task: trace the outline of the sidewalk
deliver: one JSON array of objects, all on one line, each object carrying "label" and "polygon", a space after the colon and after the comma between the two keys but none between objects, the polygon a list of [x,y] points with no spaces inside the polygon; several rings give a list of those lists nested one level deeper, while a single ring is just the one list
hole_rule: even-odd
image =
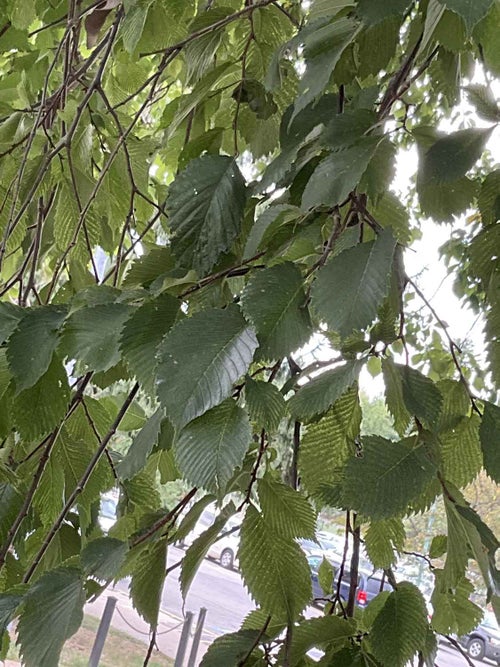
[{"label": "sidewalk", "polygon": [[[110,587],[107,592],[100,596],[95,602],[85,604],[84,613],[101,619],[106,602],[108,596],[116,597],[117,602],[112,619],[112,627],[142,641],[147,645],[149,641],[149,626],[136,612],[127,594],[119,590]],[[174,659],[176,654],[182,629],[183,618],[161,610],[157,636],[157,645],[161,652]],[[202,658],[208,647],[217,636],[210,631],[204,629],[202,635],[197,655],[196,666],[200,663]],[[192,636],[196,626],[197,619],[195,616],[191,629]],[[191,648],[191,636],[186,655],[186,664]]]}]

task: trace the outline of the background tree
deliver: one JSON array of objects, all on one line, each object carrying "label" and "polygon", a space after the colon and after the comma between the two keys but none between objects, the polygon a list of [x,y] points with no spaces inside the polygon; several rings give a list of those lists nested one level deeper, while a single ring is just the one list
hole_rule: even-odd
[{"label": "background tree", "polygon": [[[477,624],[481,611],[467,600],[473,588],[466,577],[470,560],[477,561],[489,604],[499,613],[498,540],[460,491],[480,475],[500,480],[498,384],[500,380],[499,171],[484,151],[500,119],[493,90],[500,66],[497,38],[500,19],[499,0],[314,0],[180,1],[148,0],[6,0],[0,27],[0,569],[0,622],[3,629],[16,617],[20,650],[27,667],[55,666],[63,643],[81,624],[84,600],[103,591],[108,582],[130,575],[132,603],[151,626],[154,645],[168,546],[186,533],[214,497],[223,508],[215,525],[193,543],[182,561],[180,581],[184,596],[205,553],[232,514],[242,520],[239,558],[243,579],[258,606],[239,631],[216,640],[204,658],[203,665],[308,665],[307,651],[315,645],[326,652],[319,664],[401,666],[418,654],[420,664],[433,664],[437,633],[465,632]],[[451,223],[448,267],[485,321],[486,367],[481,370],[449,335],[448,327],[404,267],[404,256],[429,218]],[[352,545],[350,602],[313,620],[302,615],[312,596],[308,564],[295,539],[314,537],[318,509],[339,508],[346,513],[346,538]],[[430,547],[444,565],[433,570],[432,624],[419,588],[393,576],[394,550],[404,550],[403,521],[439,501],[445,508],[447,540],[438,537]],[[362,436],[358,377],[364,365],[382,376],[397,439],[383,432]],[[395,590],[380,595],[364,616],[354,615],[355,576],[362,539],[373,563],[383,568]],[[417,148],[419,167],[406,200],[391,191],[399,149]],[[95,518],[101,493],[119,487],[120,517],[108,536],[102,535]],[[276,461],[275,434],[285,419],[292,423],[292,446],[286,481]],[[187,489],[179,502],[162,505],[157,479]],[[321,361],[303,364],[295,352],[324,339]],[[461,117],[458,106],[465,95],[477,112]],[[475,223],[461,236],[460,214],[471,214]],[[426,316],[411,316],[411,298],[420,300]],[[125,451],[119,433],[133,433]]]}]

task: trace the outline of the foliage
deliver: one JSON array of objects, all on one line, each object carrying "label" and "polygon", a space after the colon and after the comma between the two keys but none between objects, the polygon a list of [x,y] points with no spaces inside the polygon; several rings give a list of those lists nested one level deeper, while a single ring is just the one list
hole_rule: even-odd
[{"label": "foliage", "polygon": [[[483,587],[497,614],[500,606],[500,576],[495,562],[498,540],[459,490],[473,482],[499,482],[500,282],[500,171],[487,150],[498,131],[500,108],[489,82],[500,73],[497,41],[500,0],[321,0],[109,1],[102,6],[88,0],[6,1],[0,31],[0,612],[2,628],[16,618],[19,649],[27,667],[57,665],[62,645],[81,625],[84,603],[108,581],[129,577],[132,604],[155,630],[170,544],[189,533],[206,504],[217,500],[221,516],[193,542],[183,558],[180,580],[184,597],[205,554],[231,519],[241,524],[240,564],[243,579],[258,608],[238,631],[215,641],[204,664],[309,665],[308,651],[316,646],[326,653],[319,664],[403,666],[414,657],[431,664],[436,632],[461,632],[477,623],[481,611],[468,599]],[[377,596],[362,616],[354,613],[354,587],[341,613],[305,620],[312,595],[309,567],[297,539],[314,539],[317,514],[322,509],[344,511],[351,571],[358,565],[361,544],[395,589]],[[427,223],[426,216],[452,225],[443,256],[460,295],[481,315],[485,324],[485,367],[457,342],[403,263]],[[433,575],[433,624],[418,588],[393,576],[394,555],[408,548],[408,526],[437,502],[446,506],[425,549],[441,560]],[[406,196],[395,191],[393,180],[402,149],[417,149],[420,163]],[[106,537],[98,525],[98,507],[103,492],[118,491],[118,520]],[[383,384],[386,409],[373,411],[359,395],[366,369]],[[460,102],[466,98],[476,112],[462,117]],[[425,316],[410,307],[415,296],[423,303]],[[309,351],[319,344],[322,354],[310,364]],[[485,583],[480,584],[469,564],[474,561]]]}]

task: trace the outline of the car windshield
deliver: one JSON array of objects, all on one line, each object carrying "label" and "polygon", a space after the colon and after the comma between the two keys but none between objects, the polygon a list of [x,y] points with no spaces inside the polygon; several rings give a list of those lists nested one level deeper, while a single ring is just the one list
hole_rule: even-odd
[{"label": "car windshield", "polygon": [[499,630],[499,627],[494,613],[492,612],[487,611],[485,614],[484,619],[482,625],[489,628],[497,630]]}]

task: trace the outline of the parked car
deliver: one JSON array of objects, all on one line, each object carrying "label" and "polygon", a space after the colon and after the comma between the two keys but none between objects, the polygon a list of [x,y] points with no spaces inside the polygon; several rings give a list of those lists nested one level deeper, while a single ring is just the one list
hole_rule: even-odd
[{"label": "parked car", "polygon": [[[234,569],[237,565],[237,555],[239,544],[240,531],[238,529],[233,532],[220,538],[212,544],[207,553],[208,558],[216,560],[223,567],[227,569]],[[182,546],[186,547],[191,545],[195,539],[208,529],[214,522],[217,516],[215,505],[209,505],[203,512],[192,530],[185,538]],[[230,519],[224,528],[223,533],[235,528],[240,524],[236,519]]]},{"label": "parked car", "polygon": [[[384,590],[392,590],[391,586],[384,578],[382,573],[378,571],[372,572],[365,570],[358,571],[358,583],[356,591],[356,605],[362,608],[366,607],[371,600]],[[326,598],[333,599],[337,590],[340,573],[341,561],[331,562],[333,568],[333,575],[332,588],[334,593],[325,594],[319,582],[318,572],[322,561],[322,556],[313,555],[308,557],[309,565],[311,569],[311,576],[313,591],[313,598],[320,600]],[[340,597],[343,603],[347,602],[349,595],[350,584],[351,580],[350,571],[348,567],[344,567],[342,578],[339,590]]]},{"label": "parked car", "polygon": [[479,660],[486,658],[496,661],[500,666],[500,629],[493,612],[486,612],[483,620],[480,625],[471,632],[464,636],[458,638],[459,643],[464,646],[469,656],[474,659]]}]

